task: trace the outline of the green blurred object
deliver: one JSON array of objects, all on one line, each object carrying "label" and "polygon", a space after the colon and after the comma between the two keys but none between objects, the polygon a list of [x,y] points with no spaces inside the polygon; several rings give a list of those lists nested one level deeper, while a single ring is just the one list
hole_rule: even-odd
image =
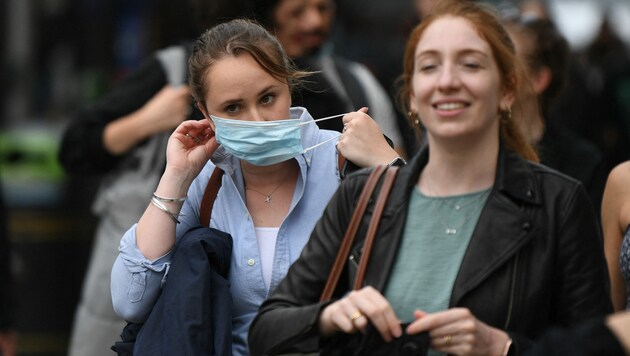
[{"label": "green blurred object", "polygon": [[5,196],[8,205],[32,205],[36,206],[54,204],[58,203],[61,195],[61,186],[65,177],[64,172],[57,160],[57,154],[59,142],[58,136],[52,130],[38,127],[28,127],[5,130],[0,133],[0,179]]}]

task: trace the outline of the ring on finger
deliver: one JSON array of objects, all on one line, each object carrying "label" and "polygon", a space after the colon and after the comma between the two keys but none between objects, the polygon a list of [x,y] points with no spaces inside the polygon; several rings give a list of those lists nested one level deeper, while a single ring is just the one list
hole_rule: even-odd
[{"label": "ring on finger", "polygon": [[201,142],[199,138],[191,136],[191,135],[187,133],[186,136],[192,139],[198,144],[202,143]]},{"label": "ring on finger", "polygon": [[363,314],[359,311],[361,310],[357,310],[350,316],[350,320],[353,322],[363,316]]},{"label": "ring on finger", "polygon": [[452,335],[447,335],[443,337],[443,340],[446,345],[450,345],[452,341]]}]

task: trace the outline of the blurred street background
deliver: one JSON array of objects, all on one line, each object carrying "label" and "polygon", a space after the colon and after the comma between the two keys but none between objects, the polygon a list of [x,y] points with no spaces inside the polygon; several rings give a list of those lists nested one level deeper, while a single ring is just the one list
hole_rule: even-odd
[{"label": "blurred street background", "polygon": [[[14,283],[11,290],[0,284],[0,293],[12,293],[16,296],[15,327],[18,333],[18,355],[65,355],[72,321],[93,238],[96,220],[90,209],[98,183],[98,177],[68,177],[56,161],[60,135],[76,110],[96,100],[119,80],[134,69],[154,50],[197,36],[191,22],[192,14],[185,1],[167,0],[1,0],[0,9],[0,179],[8,221]],[[592,113],[589,120],[570,122],[572,129],[593,141],[611,156],[610,164],[630,158],[630,0],[548,0],[550,15],[570,42],[578,68],[573,75],[581,80],[561,100],[560,110]],[[418,21],[412,0],[339,0],[334,40],[336,52],[367,65],[387,89],[394,95],[394,80],[401,71],[401,60],[406,36]],[[488,1],[499,6],[511,2]],[[576,101],[576,97],[593,99]]]}]

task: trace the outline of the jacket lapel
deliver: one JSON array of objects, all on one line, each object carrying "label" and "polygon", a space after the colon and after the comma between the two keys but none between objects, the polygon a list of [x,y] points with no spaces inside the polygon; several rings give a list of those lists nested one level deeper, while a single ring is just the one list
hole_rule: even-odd
[{"label": "jacket lapel", "polygon": [[491,193],[481,214],[464,257],[452,291],[450,305],[455,306],[464,295],[480,284],[494,271],[503,265],[516,254],[518,250],[532,239],[536,224],[531,213],[531,209],[526,209],[527,205],[540,205],[540,190],[533,173],[521,158],[502,148],[499,156],[495,184]]}]

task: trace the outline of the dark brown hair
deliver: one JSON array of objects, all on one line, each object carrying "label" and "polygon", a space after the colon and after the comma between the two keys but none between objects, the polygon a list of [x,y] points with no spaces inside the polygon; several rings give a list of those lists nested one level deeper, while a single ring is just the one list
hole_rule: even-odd
[{"label": "dark brown hair", "polygon": [[[506,145],[526,159],[538,162],[538,156],[532,145],[526,140],[517,123],[537,105],[525,68],[516,55],[514,45],[511,39],[494,10],[490,5],[461,0],[440,0],[433,8],[431,13],[413,30],[408,39],[404,55],[403,73],[399,79],[400,88],[398,99],[405,113],[409,111],[409,103],[415,64],[415,50],[426,29],[439,18],[450,16],[463,18],[470,22],[480,37],[486,41],[491,49],[498,68],[503,91],[514,93],[515,100],[511,108],[511,114],[504,112],[500,113],[500,136]],[[412,126],[420,129],[415,122],[411,122]]]},{"label": "dark brown hair", "polygon": [[287,84],[291,90],[301,79],[311,73],[297,70],[291,60],[286,54],[276,37],[271,34],[256,22],[244,19],[237,19],[214,26],[207,30],[197,39],[189,60],[189,83],[194,99],[202,104],[207,93],[207,84],[206,75],[213,63],[226,56],[236,57],[245,53],[251,55],[264,70],[278,80]]},{"label": "dark brown hair", "polygon": [[550,20],[528,16],[520,16],[511,18],[505,20],[506,27],[518,35],[521,35],[529,41],[524,53],[526,63],[531,71],[535,72],[546,66],[552,74],[551,80],[547,88],[539,96],[541,109],[544,117],[549,111],[552,103],[565,86],[565,84],[570,55],[570,49],[568,43]]}]

